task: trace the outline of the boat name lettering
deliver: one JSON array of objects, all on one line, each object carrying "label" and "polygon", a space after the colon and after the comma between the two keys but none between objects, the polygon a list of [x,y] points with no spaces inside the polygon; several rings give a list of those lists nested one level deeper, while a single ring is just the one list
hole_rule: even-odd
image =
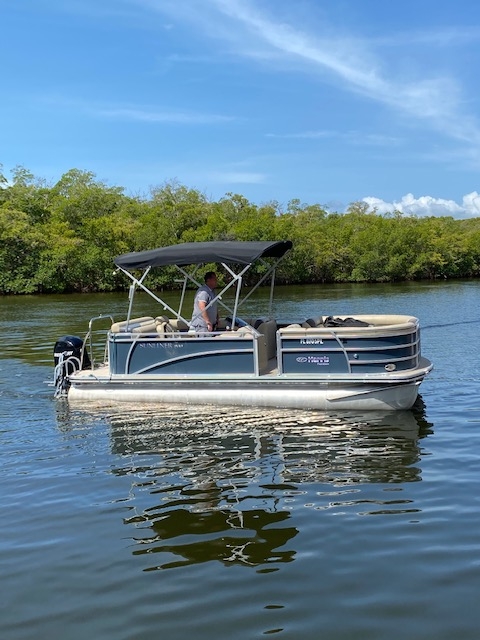
[{"label": "boat name lettering", "polygon": [[316,345],[319,344],[323,344],[323,340],[319,338],[302,338],[304,339],[300,339],[300,344],[307,344],[312,345],[312,344]]},{"label": "boat name lettering", "polygon": [[169,341],[167,342],[143,342],[138,345],[142,348],[163,348],[165,349],[176,348],[176,349],[184,347],[184,344],[180,342]]},{"label": "boat name lettering", "polygon": [[304,364],[304,363],[311,364],[322,366],[326,366],[330,364],[330,360],[329,356],[325,355],[314,355],[316,356],[310,355],[312,356],[300,356],[296,358],[296,362]]}]

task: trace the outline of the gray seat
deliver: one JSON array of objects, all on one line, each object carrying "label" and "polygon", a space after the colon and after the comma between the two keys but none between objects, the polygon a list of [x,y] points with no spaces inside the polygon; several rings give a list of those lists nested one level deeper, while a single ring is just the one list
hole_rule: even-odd
[{"label": "gray seat", "polygon": [[273,359],[276,355],[276,338],[277,324],[275,319],[267,320],[259,319],[255,321],[254,326],[258,333],[264,336],[264,341],[266,349],[266,356],[268,360]]},{"label": "gray seat", "polygon": [[145,317],[133,318],[128,321],[124,321],[113,323],[110,329],[112,333],[155,333],[156,329],[156,324],[153,318],[154,317],[146,316]]},{"label": "gray seat", "polygon": [[185,321],[179,318],[169,319],[169,324],[177,331],[184,332],[188,332],[190,327],[189,326]]},{"label": "gray seat", "polygon": [[323,316],[317,316],[319,317],[309,318],[307,319],[300,325],[304,328],[310,328],[314,327],[323,326]]}]

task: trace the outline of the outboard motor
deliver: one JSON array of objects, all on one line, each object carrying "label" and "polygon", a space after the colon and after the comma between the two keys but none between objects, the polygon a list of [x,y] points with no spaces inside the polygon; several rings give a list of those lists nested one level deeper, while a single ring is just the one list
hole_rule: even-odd
[{"label": "outboard motor", "polygon": [[64,361],[73,356],[72,368],[69,373],[75,370],[90,368],[91,366],[90,360],[86,351],[83,354],[83,359],[82,356],[83,340],[76,336],[63,336],[56,341],[54,348],[54,361],[55,367],[62,360]]},{"label": "outboard motor", "polygon": [[81,369],[86,369],[91,367],[90,359],[87,352],[83,350],[83,340],[76,336],[63,336],[56,341],[54,348],[54,363],[55,367],[54,382],[56,389],[55,396],[65,395],[68,388],[67,376]]}]

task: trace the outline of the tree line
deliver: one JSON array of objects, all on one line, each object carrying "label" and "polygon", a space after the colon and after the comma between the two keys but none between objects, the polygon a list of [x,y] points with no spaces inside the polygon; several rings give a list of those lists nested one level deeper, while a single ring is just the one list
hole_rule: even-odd
[{"label": "tree line", "polygon": [[[277,281],[286,284],[353,282],[387,282],[425,279],[478,277],[480,273],[480,218],[457,220],[450,217],[416,217],[396,212],[380,215],[362,202],[351,203],[346,213],[331,212],[319,204],[303,204],[298,200],[292,200],[284,207],[274,200],[258,206],[241,195],[230,193],[214,202],[201,192],[172,181],[151,189],[147,196],[128,196],[122,187],[110,186],[96,179],[95,173],[75,169],[68,171],[53,186],[36,177],[23,167],[16,167],[7,181],[0,164],[0,294],[15,294],[108,291],[117,291],[126,288],[125,277],[114,272],[113,258],[119,254],[185,242],[224,240],[292,240],[294,247],[277,271]],[[159,270],[154,284],[158,287],[172,287],[173,270]],[[257,276],[263,267],[257,265]]]}]

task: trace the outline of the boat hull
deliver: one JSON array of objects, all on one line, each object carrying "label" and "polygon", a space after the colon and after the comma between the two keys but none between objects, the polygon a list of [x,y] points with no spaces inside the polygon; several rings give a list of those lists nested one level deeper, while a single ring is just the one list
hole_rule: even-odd
[{"label": "boat hull", "polygon": [[432,367],[431,363],[421,356],[418,319],[407,316],[356,316],[361,325],[334,327],[289,325],[280,327],[274,319],[257,321],[235,330],[223,330],[206,334],[193,334],[179,330],[154,332],[153,318],[138,318],[139,331],[124,331],[121,323],[113,326],[107,337],[108,357],[106,363],[100,367],[68,372],[64,379],[70,401],[91,402],[168,403],[196,405],[227,405],[295,409],[340,410],[408,410],[417,398],[419,386]]},{"label": "boat hull", "polygon": [[407,380],[365,381],[332,380],[316,381],[279,379],[262,381],[258,379],[244,380],[178,380],[172,381],[96,379],[72,380],[68,395],[70,402],[92,402],[176,403],[195,405],[226,405],[258,407],[327,410],[405,410],[411,408],[417,397],[419,387],[425,373],[420,373]]}]

